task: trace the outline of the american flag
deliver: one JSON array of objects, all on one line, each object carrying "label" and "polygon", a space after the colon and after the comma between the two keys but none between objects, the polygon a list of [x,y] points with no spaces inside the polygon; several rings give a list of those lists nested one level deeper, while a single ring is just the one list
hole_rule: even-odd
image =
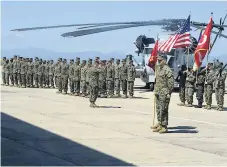
[{"label": "american flag", "polygon": [[189,46],[190,44],[191,46],[190,33],[190,14],[187,19],[181,25],[181,26],[176,33],[177,34],[172,35],[168,40],[163,43],[159,45],[159,49],[157,50],[164,52],[170,52],[172,48],[184,48]]}]

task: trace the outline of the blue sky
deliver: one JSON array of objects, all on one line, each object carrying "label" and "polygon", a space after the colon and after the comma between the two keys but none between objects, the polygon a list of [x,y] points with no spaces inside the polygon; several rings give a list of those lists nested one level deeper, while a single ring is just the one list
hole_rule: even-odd
[{"label": "blue sky", "polygon": [[[158,32],[161,36],[166,36],[159,27],[155,26],[125,29],[90,35],[77,38],[64,38],[60,36],[63,33],[75,30],[77,28],[64,28],[34,31],[20,32],[10,32],[11,29],[38,26],[43,26],[65,24],[84,23],[105,22],[132,21],[153,20],[165,18],[186,18],[191,10],[191,21],[197,21],[208,22],[211,11],[214,12],[214,21],[219,22],[219,17],[224,17],[227,7],[227,2],[154,2],[150,1],[142,2],[102,2],[78,2],[74,1],[66,2],[53,1],[47,2],[43,1],[37,2],[32,2],[27,1],[23,2],[2,2],[2,49],[28,48],[32,47],[37,48],[41,48],[59,52],[99,51],[104,52],[121,51],[125,53],[133,53],[135,49],[133,43],[139,34],[144,34],[149,37],[155,37]],[[216,45],[211,54],[220,55],[227,54],[227,39],[221,38],[217,41]],[[191,32],[197,39],[199,32]],[[227,31],[225,30],[225,35]]]}]

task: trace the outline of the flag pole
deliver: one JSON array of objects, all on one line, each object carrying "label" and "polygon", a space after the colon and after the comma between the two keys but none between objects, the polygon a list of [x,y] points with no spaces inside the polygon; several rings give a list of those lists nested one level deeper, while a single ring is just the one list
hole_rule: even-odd
[{"label": "flag pole", "polygon": [[[156,107],[156,97],[154,92],[154,103],[153,107],[154,105],[153,112],[153,127],[155,123]],[[155,71],[154,70],[155,73],[155,79],[156,77],[156,64],[157,64],[155,61],[155,69],[154,67]],[[157,42],[158,40],[158,36],[159,36],[157,33]],[[153,49],[154,49],[154,48],[153,47]],[[157,56],[157,55],[156,54],[156,56]],[[155,87],[155,84],[154,85]]]}]

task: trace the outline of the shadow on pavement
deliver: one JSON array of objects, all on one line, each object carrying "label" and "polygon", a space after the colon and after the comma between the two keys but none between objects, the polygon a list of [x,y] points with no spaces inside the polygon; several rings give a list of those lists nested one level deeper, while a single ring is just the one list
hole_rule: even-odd
[{"label": "shadow on pavement", "polygon": [[169,133],[198,133],[199,131],[193,129],[196,129],[196,127],[188,126],[177,126],[175,127],[168,127],[168,130],[171,130],[167,132]]},{"label": "shadow on pavement", "polygon": [[98,108],[120,108],[122,107],[116,106],[98,106]]},{"label": "shadow on pavement", "polygon": [[[56,166],[60,165],[69,166],[93,166],[91,165],[100,166],[134,166],[134,165],[123,161],[110,155],[101,152],[93,149],[81,144],[45,130],[13,117],[4,113],[1,113],[1,124],[2,122],[1,131],[1,164],[11,166]],[[73,132],[72,128],[71,131],[72,133],[76,133],[75,128]]]}]

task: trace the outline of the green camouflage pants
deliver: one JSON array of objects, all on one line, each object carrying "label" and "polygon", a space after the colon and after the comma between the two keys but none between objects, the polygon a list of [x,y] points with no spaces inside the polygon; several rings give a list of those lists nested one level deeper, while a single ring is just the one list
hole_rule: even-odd
[{"label": "green camouflage pants", "polygon": [[21,86],[27,87],[26,86],[26,74],[21,74]]},{"label": "green camouflage pants", "polygon": [[202,84],[197,86],[196,96],[199,104],[202,104],[203,102],[204,89],[204,85]]},{"label": "green camouflage pants", "polygon": [[70,77],[69,80],[70,93],[74,93],[74,79]]},{"label": "green camouflage pants", "polygon": [[124,95],[127,95],[127,80],[121,80],[121,84],[122,90]]},{"label": "green camouflage pants", "polygon": [[86,81],[82,80],[80,83],[80,88],[81,86],[80,90],[81,88],[81,93],[84,95],[86,95]]},{"label": "green camouflage pants", "polygon": [[63,80],[61,76],[58,76],[57,79],[57,84],[59,93],[60,92],[62,92],[62,86]]},{"label": "green camouflage pants", "polygon": [[[4,78],[4,82],[3,83],[9,85],[9,73],[7,72],[4,75],[5,78]],[[5,83],[4,82],[5,82]]]},{"label": "green camouflage pants", "polygon": [[68,90],[68,76],[66,75],[64,76],[62,76],[62,89],[63,89],[66,94]]},{"label": "green camouflage pants", "polygon": [[26,77],[27,83],[27,85],[30,87],[34,86],[33,85],[33,74],[31,72],[29,75],[28,73]]},{"label": "green camouflage pants", "polygon": [[102,95],[106,95],[106,81],[104,80],[100,80],[99,83],[99,94]]},{"label": "green camouflage pants", "polygon": [[6,79],[5,81],[6,76],[5,78],[5,72],[2,72],[2,80],[3,84],[6,84]]},{"label": "green camouflage pants", "polygon": [[134,81],[128,81],[128,91],[130,96],[133,96],[134,94]]},{"label": "green camouflage pants", "polygon": [[205,85],[205,101],[207,105],[211,105],[212,103],[212,99],[213,89],[213,85]]},{"label": "green camouflage pants", "polygon": [[14,77],[12,73],[10,73],[10,77],[11,85],[14,85]]},{"label": "green camouflage pants", "polygon": [[180,87],[179,94],[180,101],[183,103],[185,103],[186,99],[185,101],[185,87]]},{"label": "green camouflage pants", "polygon": [[39,74],[41,75],[38,75],[38,79],[39,87],[43,88],[43,74]]},{"label": "green camouflage pants", "polygon": [[17,73],[13,73],[14,84],[17,86],[18,84]]},{"label": "green camouflage pants", "polygon": [[91,103],[95,103],[97,99],[98,95],[98,86],[90,86],[90,101]]},{"label": "green camouflage pants", "polygon": [[218,107],[223,108],[224,99],[225,89],[223,88],[219,88],[215,89],[215,94]]},{"label": "green camouflage pants", "polygon": [[115,86],[115,90],[116,94],[120,94],[120,79],[115,79],[115,83],[114,81]]},{"label": "green camouflage pants", "polygon": [[40,86],[39,85],[39,78],[38,74],[34,74],[33,76],[35,76],[33,78],[35,86],[36,87]]},{"label": "green camouflage pants", "polygon": [[54,87],[54,76],[53,75],[49,75],[49,80],[51,88],[52,87]]},{"label": "green camouflage pants", "polygon": [[80,93],[80,81],[74,81],[75,89],[75,93]]},{"label": "green camouflage pants", "polygon": [[163,94],[158,94],[160,95],[156,96],[156,107],[157,119],[160,125],[164,126],[165,128],[168,124],[168,115],[169,117],[168,111],[170,99],[165,96],[167,95]]},{"label": "green camouflage pants", "polygon": [[112,80],[108,80],[106,84],[107,84],[106,88],[107,86],[107,94],[111,96],[114,95],[114,82]]},{"label": "green camouflage pants", "polygon": [[194,89],[193,87],[186,87],[185,92],[186,99],[188,104],[193,104],[193,101]]}]

